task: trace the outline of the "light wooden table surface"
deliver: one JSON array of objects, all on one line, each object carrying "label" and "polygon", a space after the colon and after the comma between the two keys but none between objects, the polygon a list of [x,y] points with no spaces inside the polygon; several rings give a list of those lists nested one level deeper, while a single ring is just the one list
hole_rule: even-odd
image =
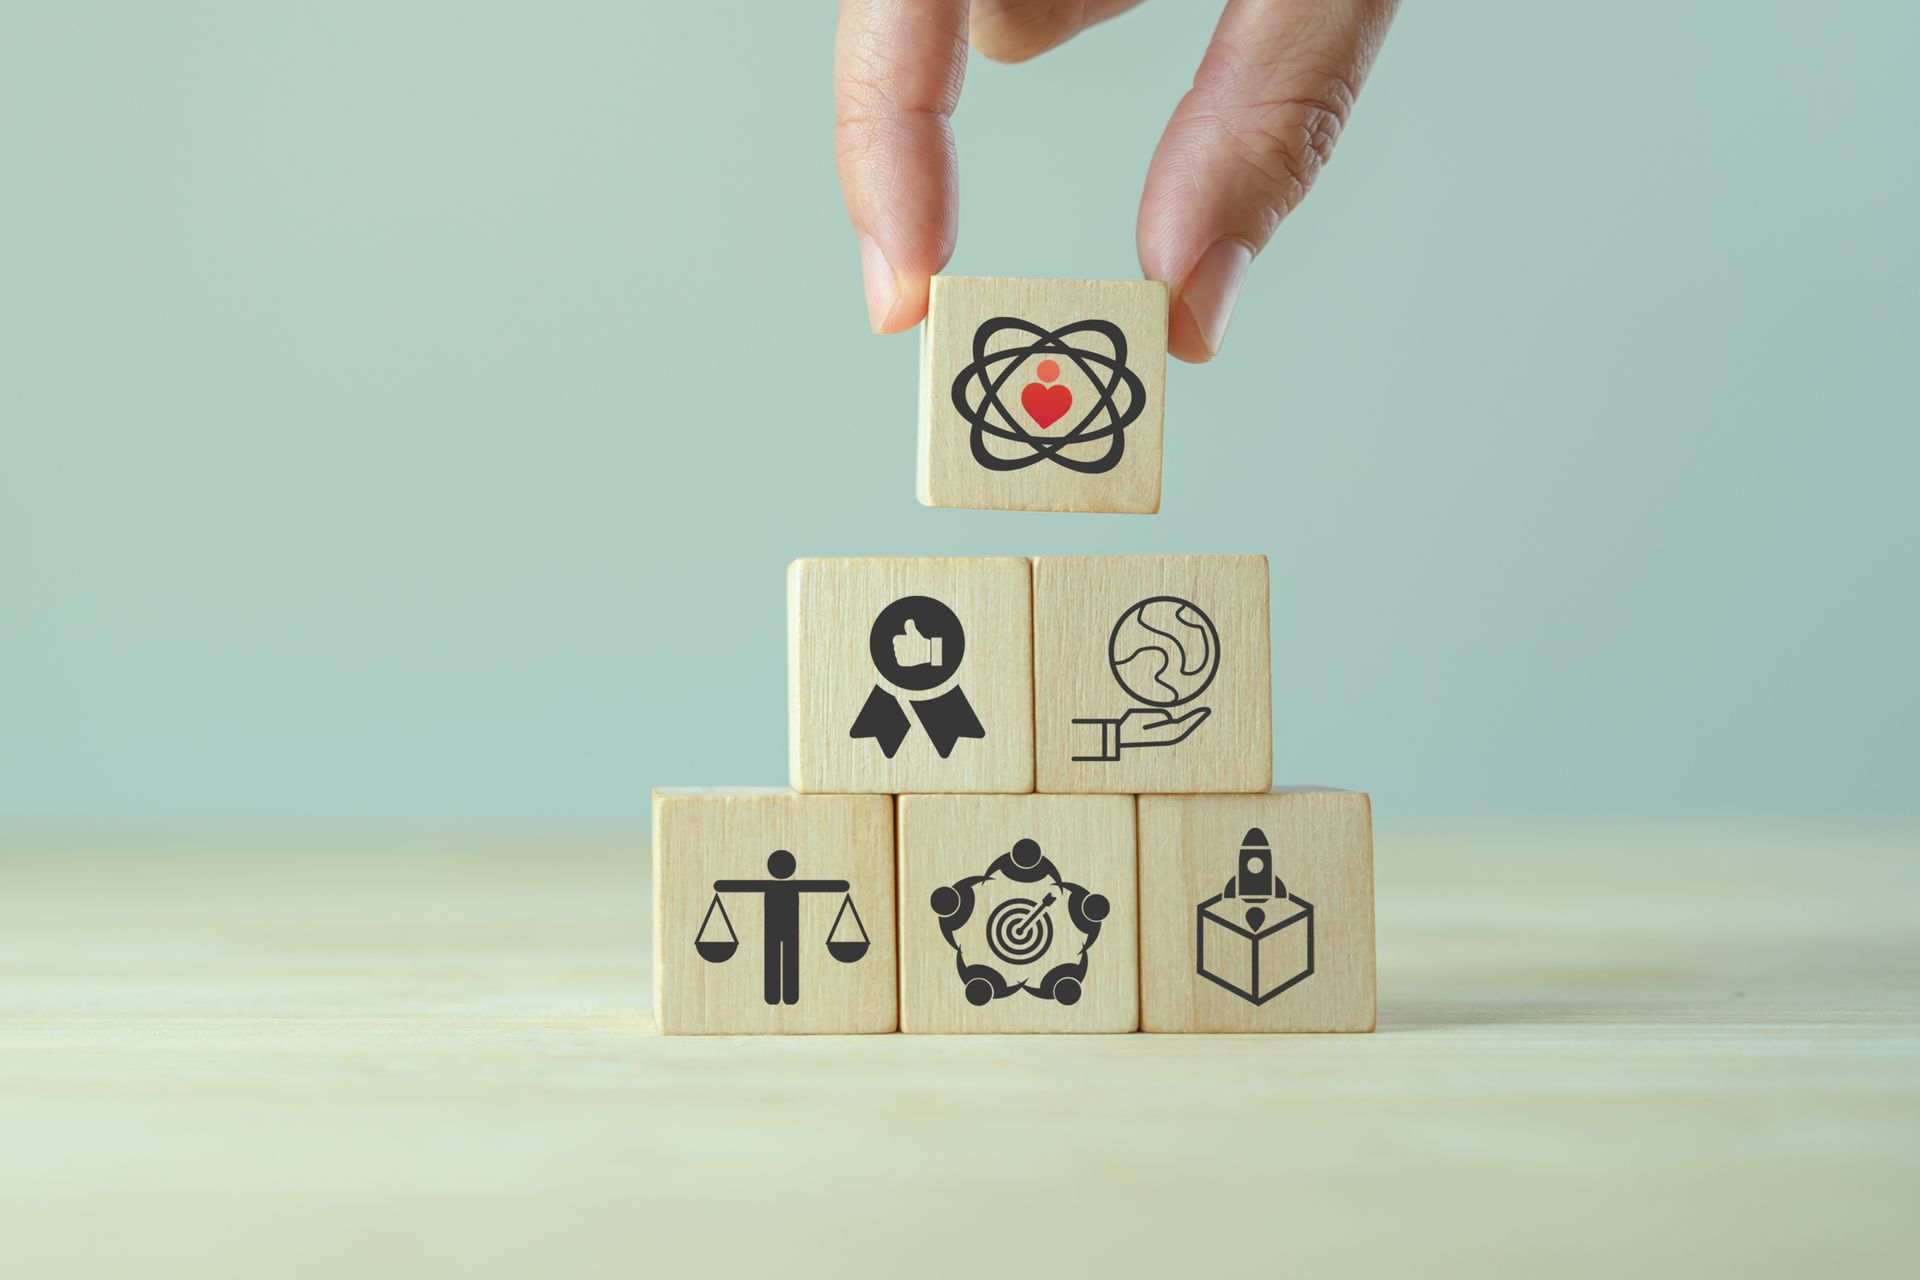
[{"label": "light wooden table surface", "polygon": [[1380,1030],[1375,1036],[767,1039],[661,1039],[649,1019],[645,843],[0,843],[0,1275],[593,1275],[1026,1274],[1037,1267],[1206,1276],[1320,1269],[1328,1274],[1911,1274],[1920,1240],[1919,832],[1664,830],[1487,835],[1379,832]]}]

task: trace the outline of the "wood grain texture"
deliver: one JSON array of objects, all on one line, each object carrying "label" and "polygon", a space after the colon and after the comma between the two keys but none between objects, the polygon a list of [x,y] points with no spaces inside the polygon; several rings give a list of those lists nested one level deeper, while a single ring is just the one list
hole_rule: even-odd
[{"label": "wood grain texture", "polygon": [[[241,838],[0,838],[0,1275],[255,1280],[259,1277],[763,1274],[1005,1274],[1012,1258],[1127,1274],[1256,1274],[1274,1265],[1333,1276],[1902,1275],[1920,1247],[1920,953],[1913,944],[1920,827],[1833,824],[1413,827],[1378,817],[1380,1021],[1374,1036],[676,1037],[652,1034],[647,837]],[[1109,1225],[1062,1235],[1062,1196]]]},{"label": "wood grain texture", "polygon": [[[1266,795],[1141,796],[1138,803],[1141,910],[1142,1029],[1157,1032],[1367,1032],[1375,1029],[1376,1008],[1372,829],[1370,799],[1365,793],[1317,788],[1279,788]],[[1244,839],[1253,828],[1265,835],[1265,850],[1248,846],[1281,879],[1287,897],[1253,904],[1264,916],[1252,922],[1235,896],[1200,909],[1236,881]],[[1279,986],[1304,970],[1297,962],[1310,938],[1311,971],[1283,989]],[[1201,976],[1198,951],[1207,950],[1205,969],[1220,981]]]},{"label": "wood grain texture", "polygon": [[[1047,557],[1034,561],[1036,789],[1049,793],[1174,793],[1265,792],[1272,784],[1271,662],[1267,559],[1263,556]],[[1209,636],[1181,621],[1174,606],[1159,603],[1115,634],[1117,625],[1136,605],[1163,597],[1190,602],[1204,612],[1218,638],[1217,673],[1190,701],[1159,709],[1128,692],[1117,677],[1109,653],[1122,659],[1129,682],[1165,698],[1170,692],[1161,681],[1173,680],[1180,693],[1193,691],[1170,665],[1161,676],[1159,663],[1199,662]],[[1192,715],[1202,707],[1208,712],[1178,743],[1153,745],[1156,718]],[[1154,632],[1157,626],[1179,633],[1177,644]]]},{"label": "wood grain texture", "polygon": [[[936,276],[932,283],[929,314],[922,335],[918,497],[927,506],[1083,512],[1154,513],[1160,504],[1168,301],[1166,284],[1156,281],[1100,281]],[[1124,365],[1139,378],[1140,412],[1122,432],[1119,457],[1110,470],[1090,475],[1046,459],[1010,471],[984,467],[973,453],[973,428],[954,403],[954,382],[973,364],[976,333],[984,322],[1003,317],[1018,318],[1050,331],[1085,319],[1115,324],[1126,341]],[[1081,364],[1058,349],[993,362],[986,374],[1001,381],[985,421],[1048,443],[1086,420],[1089,433],[1109,423],[1095,376],[1112,381],[1112,371],[1095,360]],[[1111,439],[1091,439],[1062,449],[1059,456],[1091,463],[1106,458]],[[996,458],[1033,458],[1031,446],[986,435],[982,443]],[[988,354],[1034,343],[1034,335],[1008,330],[986,341]],[[1110,347],[1096,335],[1074,337],[1083,349],[1111,357]],[[1052,359],[1058,374],[1048,381],[1035,369],[1042,359]],[[1030,406],[1022,401],[1022,391],[1032,385],[1040,399]],[[1116,396],[1129,394],[1124,380]]]},{"label": "wood grain texture", "polygon": [[[666,1034],[848,1034],[890,1032],[897,1028],[893,807],[888,797],[799,795],[781,788],[661,789],[653,797],[654,992],[659,1029]],[[764,957],[769,946],[767,895],[728,885],[784,884],[813,889],[797,894],[796,965],[781,970],[795,978],[795,1003],[768,1004]],[[830,934],[849,898],[870,943],[867,953],[852,963],[840,963],[827,952]],[[694,946],[717,899],[728,917],[708,927],[732,933],[738,949],[719,963],[702,958]],[[784,876],[768,862],[776,849],[791,852],[793,865]]]},{"label": "wood grain texture", "polygon": [[[902,1031],[913,1033],[1048,1032],[1128,1032],[1138,1028],[1138,957],[1134,803],[1129,796],[904,796],[898,807]],[[933,900],[936,891],[985,874],[1021,840],[1031,840],[1057,873],[1026,884],[1002,871],[972,888],[970,919],[953,933],[960,951],[946,939]],[[1049,896],[1050,945],[1030,960],[1016,950],[1013,959],[993,953],[988,940],[994,909],[1020,898],[1030,903]],[[1033,995],[1047,970],[1082,956],[1087,960],[1079,999],[1071,1005]],[[985,964],[1018,990],[979,1007],[969,1003],[957,963],[962,956],[967,965]],[[1072,885],[1104,898],[1108,909],[1090,946],[1068,913]]]},{"label": "wood grain texture", "polygon": [[[790,566],[788,580],[790,775],[795,790],[828,793],[1029,792],[1033,789],[1031,603],[1030,561],[1018,558],[800,559]],[[872,657],[869,640],[882,609],[910,595],[931,597],[951,609],[964,630],[964,652],[953,678],[939,688],[906,691],[883,680]],[[957,740],[943,759],[910,703],[940,696],[955,687],[963,691],[985,735]],[[849,733],[876,688],[892,696],[913,722],[890,759],[873,738],[854,738]]]}]

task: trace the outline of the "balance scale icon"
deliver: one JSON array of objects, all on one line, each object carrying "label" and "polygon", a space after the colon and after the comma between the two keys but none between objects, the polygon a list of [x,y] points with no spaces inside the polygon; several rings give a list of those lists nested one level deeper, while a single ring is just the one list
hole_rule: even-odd
[{"label": "balance scale icon", "polygon": [[738,952],[739,938],[722,898],[722,894],[755,894],[762,899],[764,999],[767,1005],[796,1005],[799,1001],[799,906],[803,893],[840,893],[843,898],[825,943],[828,953],[840,963],[855,963],[868,955],[870,940],[845,880],[794,880],[796,861],[792,852],[778,848],[767,857],[768,879],[724,879],[713,881],[713,897],[694,942],[697,953],[709,963],[726,963]]}]

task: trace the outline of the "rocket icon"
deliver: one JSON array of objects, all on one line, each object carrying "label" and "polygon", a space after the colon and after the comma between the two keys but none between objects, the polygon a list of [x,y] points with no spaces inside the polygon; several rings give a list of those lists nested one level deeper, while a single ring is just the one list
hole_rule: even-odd
[{"label": "rocket icon", "polygon": [[1250,828],[1243,838],[1239,854],[1237,877],[1231,895],[1247,902],[1257,902],[1276,897],[1283,898],[1287,896],[1287,888],[1274,871],[1270,845],[1264,832],[1258,828]]}]

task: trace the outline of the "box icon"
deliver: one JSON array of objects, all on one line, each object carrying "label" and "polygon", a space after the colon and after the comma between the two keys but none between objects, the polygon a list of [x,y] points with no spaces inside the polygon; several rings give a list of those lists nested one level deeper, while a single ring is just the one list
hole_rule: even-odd
[{"label": "box icon", "polygon": [[1250,828],[1243,839],[1236,874],[1220,893],[1200,903],[1196,910],[1196,973],[1256,1005],[1263,1004],[1314,973],[1314,924],[1312,904],[1290,893],[1273,868],[1268,840],[1260,828]]}]

